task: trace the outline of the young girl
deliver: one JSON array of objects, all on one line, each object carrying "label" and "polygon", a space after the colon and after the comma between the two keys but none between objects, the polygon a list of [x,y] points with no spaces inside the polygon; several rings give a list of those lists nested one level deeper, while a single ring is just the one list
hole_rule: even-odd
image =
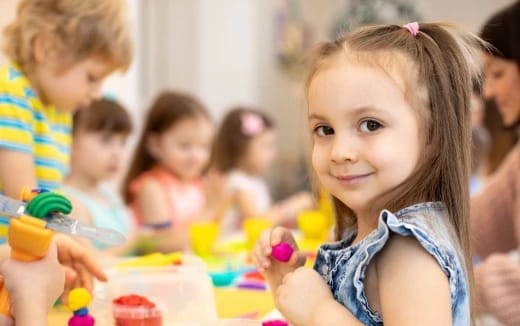
[{"label": "young girl", "polygon": [[131,119],[125,109],[115,102],[107,99],[101,99],[93,102],[88,109],[76,112],[73,119],[73,139],[71,157],[71,169],[65,180],[64,193],[73,205],[72,216],[88,225],[113,229],[118,231],[127,237],[126,245],[121,248],[107,248],[98,242],[91,242],[96,249],[102,249],[111,254],[124,254],[133,241],[129,237],[133,228],[133,223],[121,199],[108,187],[102,183],[115,176],[120,169],[124,159],[125,143],[128,136],[132,129]]},{"label": "young girl", "polygon": [[298,210],[308,208],[313,204],[309,194],[300,193],[273,206],[268,186],[262,175],[269,169],[276,153],[276,136],[273,123],[266,115],[258,111],[246,108],[237,107],[231,110],[224,118],[215,139],[212,156],[212,167],[221,172],[227,174],[228,189],[233,195],[235,204],[223,218],[221,229],[221,234],[225,235],[241,229],[243,219],[247,217],[266,217],[271,219],[276,223],[280,223],[294,216]]},{"label": "young girl", "polygon": [[[17,199],[23,187],[55,189],[59,188],[68,166],[71,137],[72,112],[87,105],[99,95],[101,84],[107,75],[118,69],[125,70],[130,65],[131,55],[130,39],[125,16],[125,0],[94,0],[90,1],[76,0],[20,0],[16,18],[5,30],[5,50],[12,63],[0,68],[0,162],[0,192]],[[80,259],[74,262],[66,260],[72,241],[57,241],[59,262],[69,265],[78,271],[78,275],[85,276],[84,266],[89,269],[90,256],[84,252]]]},{"label": "young girl", "polygon": [[320,182],[334,197],[337,215],[336,242],[323,245],[318,252],[314,270],[302,267],[304,259],[297,250],[286,264],[271,259],[271,247],[283,241],[295,245],[294,239],[287,229],[278,228],[264,233],[254,249],[254,259],[269,281],[278,309],[293,325],[470,325],[470,285],[471,265],[468,241],[468,186],[470,130],[470,98],[473,78],[477,73],[477,38],[446,24],[424,23],[411,23],[404,26],[388,25],[363,28],[336,41],[320,45],[312,63],[307,85],[308,117],[313,136],[312,164]]},{"label": "young girl", "polygon": [[201,103],[191,96],[175,92],[164,92],[156,99],[149,112],[128,173],[123,185],[123,195],[126,202],[130,204],[140,225],[155,231],[158,250],[165,251],[189,249],[188,226],[192,220],[211,218],[213,210],[220,202],[223,189],[207,190],[202,174],[208,163],[210,146],[212,138],[212,126],[208,113]]}]

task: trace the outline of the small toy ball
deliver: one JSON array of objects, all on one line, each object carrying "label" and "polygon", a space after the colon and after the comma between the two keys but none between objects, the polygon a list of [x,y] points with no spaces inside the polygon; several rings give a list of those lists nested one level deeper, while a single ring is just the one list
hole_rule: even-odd
[{"label": "small toy ball", "polygon": [[92,299],[92,298],[89,292],[84,288],[75,288],[69,292],[68,299],[68,307],[73,311],[79,310],[79,309],[87,307],[90,303]]},{"label": "small toy ball", "polygon": [[273,246],[272,249],[271,256],[277,260],[283,262],[287,262],[290,258],[294,251],[294,250],[291,246],[291,245],[285,242],[282,242],[277,245]]},{"label": "small toy ball", "polygon": [[280,319],[275,319],[271,320],[267,320],[262,322],[262,326],[286,326],[290,325],[285,321]]},{"label": "small toy ball", "polygon": [[92,316],[88,315],[79,316],[78,314],[78,316],[74,316],[70,318],[68,322],[68,326],[92,326],[95,324],[95,320]]}]

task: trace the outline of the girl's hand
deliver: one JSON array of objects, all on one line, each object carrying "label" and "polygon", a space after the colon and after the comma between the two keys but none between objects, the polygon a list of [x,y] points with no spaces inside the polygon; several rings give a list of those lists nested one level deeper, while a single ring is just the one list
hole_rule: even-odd
[{"label": "girl's hand", "polygon": [[107,281],[107,278],[97,261],[94,252],[90,250],[78,242],[63,234],[56,234],[54,237],[57,247],[58,257],[59,263],[67,267],[66,284],[64,294],[62,299],[65,299],[69,290],[75,287],[83,287],[90,291],[92,290],[93,284],[93,277],[101,281]]},{"label": "girl's hand", "polygon": [[331,291],[321,276],[317,272],[312,269],[304,267],[300,267],[293,272],[286,274],[282,282],[275,293],[275,305],[282,314],[291,324],[296,326],[303,325],[310,325],[311,321],[317,319],[313,312],[322,304],[334,301]]},{"label": "girl's hand", "polygon": [[9,259],[5,260],[1,266],[1,272],[5,280],[5,285],[11,298],[13,306],[15,312],[21,309],[20,305],[26,305],[33,306],[37,311],[45,309],[44,313],[50,310],[53,304],[63,291],[65,282],[65,273],[63,267],[59,264],[56,244],[52,243],[46,256],[39,260],[31,262],[25,262]]},{"label": "girl's hand", "polygon": [[[254,263],[258,269],[267,279],[273,292],[273,293],[281,282],[284,276],[299,267],[304,265],[306,259],[305,254],[299,251],[293,235],[288,229],[280,227],[266,230],[262,233],[253,250],[252,257]],[[293,248],[295,250],[287,262],[281,262],[276,260],[271,257],[272,247],[277,245],[282,242],[288,242]]]}]

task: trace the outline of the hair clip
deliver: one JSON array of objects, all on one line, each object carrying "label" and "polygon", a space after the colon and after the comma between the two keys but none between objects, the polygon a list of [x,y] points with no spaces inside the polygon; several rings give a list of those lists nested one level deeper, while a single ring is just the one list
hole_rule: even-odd
[{"label": "hair clip", "polygon": [[419,23],[417,22],[410,22],[412,23],[408,23],[404,25],[403,24],[403,29],[404,28],[410,32],[413,36],[416,36],[418,34],[419,30]]},{"label": "hair clip", "polygon": [[258,115],[259,114],[249,112],[247,113],[243,113],[241,116],[241,129],[242,133],[246,135],[251,136],[257,135],[263,131],[265,127],[263,119]]}]

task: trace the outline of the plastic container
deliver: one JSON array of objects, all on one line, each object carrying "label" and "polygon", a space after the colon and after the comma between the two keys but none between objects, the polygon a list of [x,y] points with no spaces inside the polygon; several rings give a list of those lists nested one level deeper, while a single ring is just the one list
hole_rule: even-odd
[{"label": "plastic container", "polygon": [[[112,300],[121,296],[131,294],[142,295],[155,303],[162,313],[162,319],[163,325],[196,325],[200,322],[204,322],[217,319],[216,307],[212,282],[206,271],[206,265],[201,259],[193,255],[184,254],[182,265],[174,265],[159,267],[135,267],[120,269],[111,267],[106,270],[109,279],[109,283],[97,283],[94,292],[94,299],[91,305],[91,309],[96,318],[96,325],[113,325]],[[115,266],[117,262],[111,262],[110,266]]]}]

